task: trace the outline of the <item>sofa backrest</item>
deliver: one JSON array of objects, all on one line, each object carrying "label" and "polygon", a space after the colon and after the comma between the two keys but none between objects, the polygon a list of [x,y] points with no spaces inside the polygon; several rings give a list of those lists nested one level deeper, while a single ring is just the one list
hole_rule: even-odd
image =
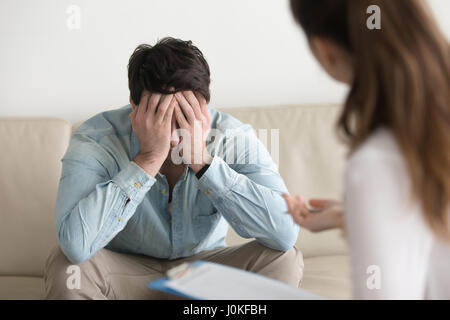
[{"label": "sofa backrest", "polygon": [[54,210],[58,183],[61,171],[61,159],[68,146],[71,132],[71,123],[59,119],[15,118],[0,119],[0,149],[2,154],[0,160],[0,275],[42,276],[44,263],[50,250],[56,243],[56,237],[54,219]]},{"label": "sofa backrest", "polygon": [[[72,126],[68,121],[57,119],[0,119],[0,147],[2,154],[0,161],[0,200],[2,204],[0,211],[0,275],[42,276],[45,261],[51,248],[57,243],[54,218],[54,209],[59,179],[61,172],[61,159],[66,150],[72,133],[79,124]],[[341,178],[345,155],[345,148],[336,138],[334,128],[339,106],[335,105],[299,105],[295,106],[263,107],[221,109],[257,129],[279,129],[279,159],[280,171],[291,194],[300,194],[305,198],[314,196],[339,198],[341,194]],[[339,255],[347,252],[345,242],[338,231],[332,231],[316,234],[301,230],[297,244],[305,256]],[[240,238],[231,228],[227,238],[229,246],[247,241]]]}]

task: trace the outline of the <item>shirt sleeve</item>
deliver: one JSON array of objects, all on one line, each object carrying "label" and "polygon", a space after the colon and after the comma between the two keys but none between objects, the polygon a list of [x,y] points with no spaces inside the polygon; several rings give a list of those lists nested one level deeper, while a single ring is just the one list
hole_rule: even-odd
[{"label": "shirt sleeve", "polygon": [[112,163],[107,154],[102,152],[100,146],[91,141],[82,143],[82,154],[75,141],[62,160],[62,173],[59,184],[55,213],[58,240],[62,250],[71,262],[78,264],[86,260],[108,244],[119,232],[125,228],[127,222],[134,213],[148,191],[156,180],[135,163],[131,161],[111,178],[109,173],[114,171],[108,164]]},{"label": "shirt sleeve", "polygon": [[412,201],[409,180],[402,161],[388,157],[378,156],[373,157],[365,156],[355,158],[349,162],[345,178],[345,209],[346,231],[349,243],[354,299],[423,299],[426,279],[427,259],[431,244],[419,207]]},{"label": "shirt sleeve", "polygon": [[275,164],[264,146],[257,140],[256,136],[249,134],[249,138],[255,140],[250,142],[258,145],[260,149],[259,156],[252,162],[238,161],[248,157],[248,152],[243,152],[234,163],[228,163],[219,156],[215,155],[209,167],[198,181],[198,186],[210,199],[216,208],[239,235],[245,238],[254,238],[262,244],[276,250],[286,251],[293,247],[298,237],[299,228],[287,212],[287,207],[281,194],[288,191],[276,168]]}]

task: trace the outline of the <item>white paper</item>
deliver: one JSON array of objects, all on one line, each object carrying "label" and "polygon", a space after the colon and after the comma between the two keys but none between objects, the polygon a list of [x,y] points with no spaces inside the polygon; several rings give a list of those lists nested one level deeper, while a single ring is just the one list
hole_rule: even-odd
[{"label": "white paper", "polygon": [[194,298],[200,299],[217,300],[310,300],[322,299],[324,298],[281,282],[258,274],[231,267],[209,262],[202,262],[196,265],[184,276],[180,278],[167,281],[165,286]]}]

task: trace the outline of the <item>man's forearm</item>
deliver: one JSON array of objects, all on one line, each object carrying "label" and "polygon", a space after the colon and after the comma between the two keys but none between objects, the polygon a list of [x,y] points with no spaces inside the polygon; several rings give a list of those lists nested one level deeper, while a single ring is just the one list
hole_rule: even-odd
[{"label": "man's forearm", "polygon": [[[280,193],[253,181],[246,176],[238,173],[231,168],[221,158],[215,158],[208,169],[199,180],[199,188],[206,193],[217,209],[225,218],[230,224],[233,229],[240,235],[246,238],[255,238],[268,247],[278,250],[287,250],[292,247],[297,239],[299,228],[287,213],[285,202]],[[278,176],[274,176],[273,179],[282,179]]]},{"label": "man's forearm", "polygon": [[78,186],[72,184],[78,180],[82,180],[85,173],[81,172],[75,177],[66,177],[61,181],[59,189],[56,209],[57,219],[58,240],[62,249],[68,258],[74,263],[80,263],[88,259],[99,250],[106,246],[126,225],[147,192],[153,184],[155,179],[144,172],[137,164],[131,162],[109,181],[100,182],[92,187],[93,191],[78,201],[72,208],[67,208],[72,199],[79,191]]}]

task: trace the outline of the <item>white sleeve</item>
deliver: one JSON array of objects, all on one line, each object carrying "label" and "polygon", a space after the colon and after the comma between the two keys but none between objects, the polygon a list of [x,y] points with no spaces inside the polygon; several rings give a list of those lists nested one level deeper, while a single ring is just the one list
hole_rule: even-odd
[{"label": "white sleeve", "polygon": [[384,156],[375,154],[352,158],[348,164],[345,179],[345,209],[346,231],[349,243],[354,299],[420,299],[424,297],[428,257],[431,247],[431,240],[419,209],[411,197],[409,179],[402,161],[395,157]]}]

